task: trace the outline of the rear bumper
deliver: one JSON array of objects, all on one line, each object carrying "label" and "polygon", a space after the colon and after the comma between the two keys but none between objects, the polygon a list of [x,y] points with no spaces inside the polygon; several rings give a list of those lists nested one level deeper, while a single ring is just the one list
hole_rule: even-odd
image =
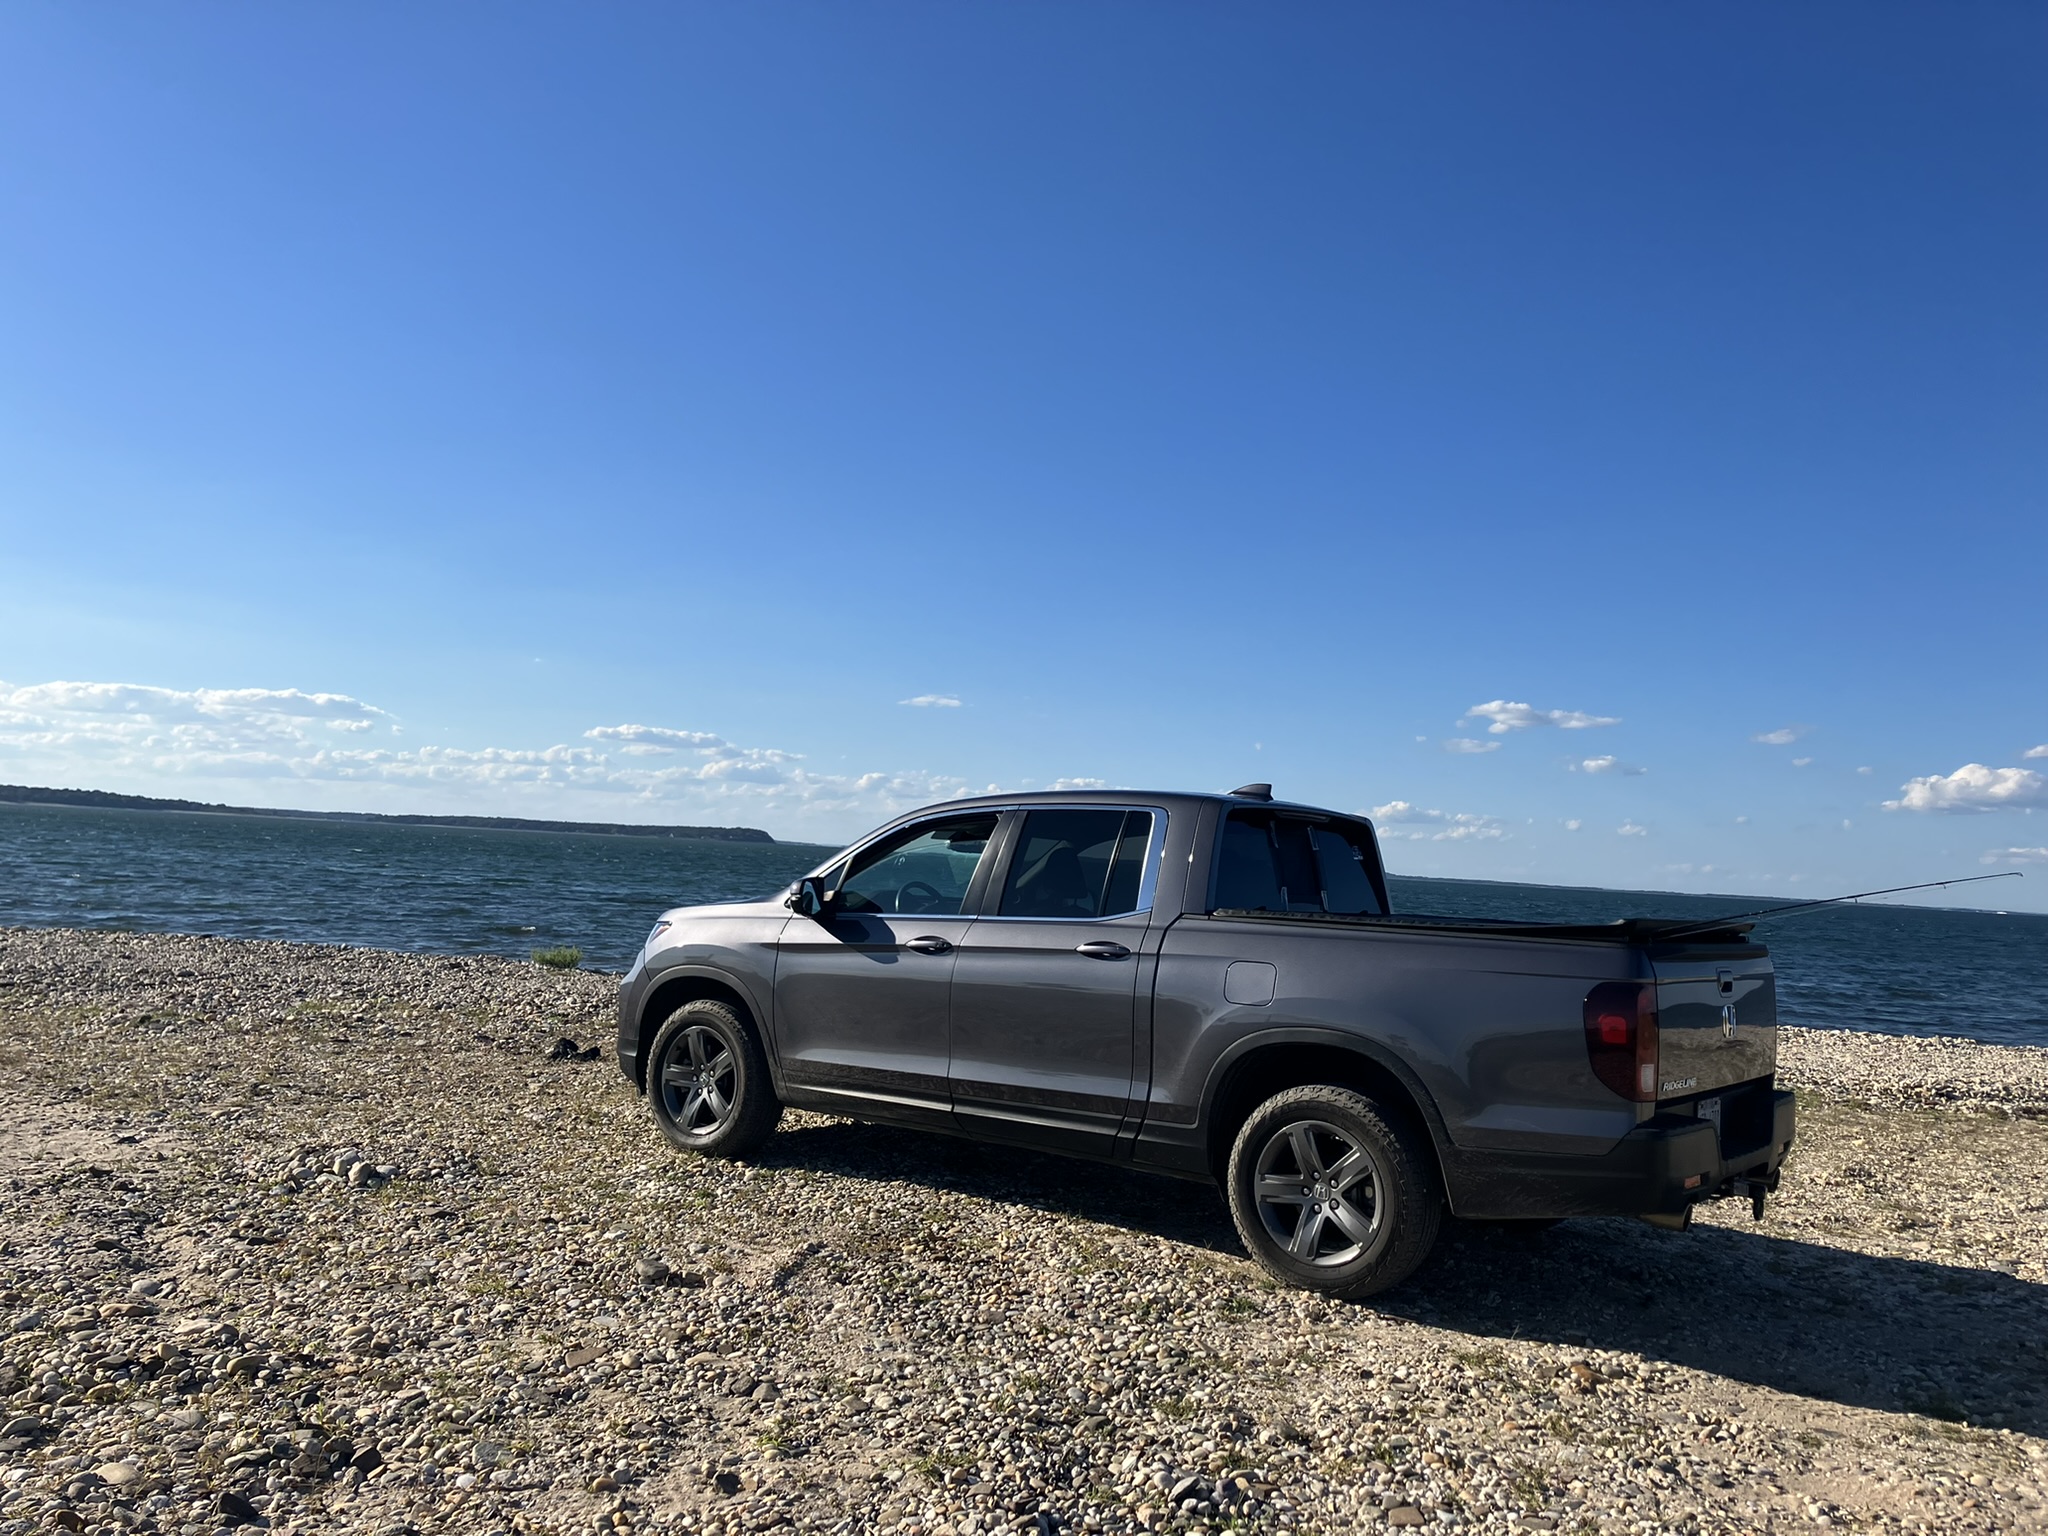
[{"label": "rear bumper", "polygon": [[1781,1163],[1796,1134],[1796,1106],[1792,1093],[1767,1089],[1768,1098],[1753,1121],[1768,1139],[1749,1138],[1725,1148],[1720,1128],[1706,1120],[1661,1115],[1638,1127],[1607,1153],[1592,1157],[1515,1153],[1468,1153],[1452,1158],[1446,1170],[1453,1214],[1472,1219],[1516,1219],[1614,1215],[1676,1215],[1698,1202],[1732,1194],[1739,1179],[1775,1188]]}]

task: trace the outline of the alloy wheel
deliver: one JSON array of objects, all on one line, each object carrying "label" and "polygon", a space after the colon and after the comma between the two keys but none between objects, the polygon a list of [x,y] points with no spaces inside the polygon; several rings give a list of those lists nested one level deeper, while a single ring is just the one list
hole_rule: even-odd
[{"label": "alloy wheel", "polygon": [[720,1129],[733,1114],[736,1097],[736,1064],[732,1050],[717,1032],[703,1025],[693,1025],[682,1031],[662,1064],[661,1085],[668,1114],[685,1136],[706,1137]]},{"label": "alloy wheel", "polygon": [[1252,1191],[1259,1219],[1275,1244],[1296,1261],[1321,1267],[1341,1266],[1355,1260],[1378,1236],[1384,1212],[1381,1192],[1386,1176],[1371,1152],[1350,1134],[1325,1120],[1298,1120],[1279,1127],[1262,1147],[1253,1170]]}]

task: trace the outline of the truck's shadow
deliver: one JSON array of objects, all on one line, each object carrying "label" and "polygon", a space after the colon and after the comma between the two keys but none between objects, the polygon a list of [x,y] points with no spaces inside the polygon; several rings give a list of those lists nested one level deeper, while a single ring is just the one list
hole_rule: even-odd
[{"label": "truck's shadow", "polygon": [[[1771,1235],[1769,1222],[1755,1229],[1703,1225],[1676,1235],[1621,1219],[1571,1222],[1534,1237],[1451,1223],[1430,1264],[1410,1283],[1365,1305],[1386,1313],[1479,1336],[1632,1352],[1755,1385],[1844,1404],[2048,1434],[2048,1287],[1995,1271],[1860,1253]],[[1089,1219],[1241,1258],[1243,1249],[1217,1195],[1205,1186],[1034,1153],[879,1127],[837,1124],[784,1132],[762,1160],[868,1180],[895,1179]]]}]

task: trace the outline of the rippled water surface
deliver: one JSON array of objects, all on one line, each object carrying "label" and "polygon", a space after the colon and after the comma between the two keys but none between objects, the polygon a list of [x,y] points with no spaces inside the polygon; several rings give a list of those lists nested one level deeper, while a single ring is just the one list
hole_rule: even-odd
[{"label": "rippled water surface", "polygon": [[[732,843],[0,804],[0,923],[210,933],[440,952],[526,953],[539,946],[575,944],[591,965],[624,970],[656,913],[673,905],[766,896],[822,860],[829,850],[809,845]],[[1757,931],[1774,953],[1785,1022],[1906,1033],[1948,1033],[2007,1043],[2048,1044],[2048,916],[1886,905],[1836,907],[1766,922]],[[1707,916],[1772,904],[1767,898],[1717,897],[1396,878],[1392,886],[1399,911],[1589,922],[1630,915]]]},{"label": "rippled water surface", "polygon": [[813,846],[333,822],[209,814],[0,805],[0,923],[208,933],[425,951],[524,954],[537,947],[575,945],[592,965],[624,971],[659,912],[672,906],[761,896],[785,886],[831,851]]}]

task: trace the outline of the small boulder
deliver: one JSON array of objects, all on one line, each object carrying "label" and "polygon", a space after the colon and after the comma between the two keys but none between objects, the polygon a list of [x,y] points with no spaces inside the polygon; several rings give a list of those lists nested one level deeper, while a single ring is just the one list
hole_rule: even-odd
[{"label": "small boulder", "polygon": [[225,1490],[218,1495],[215,1502],[215,1510],[220,1518],[230,1524],[255,1524],[260,1522],[261,1516],[252,1503],[245,1497],[231,1490]]}]

